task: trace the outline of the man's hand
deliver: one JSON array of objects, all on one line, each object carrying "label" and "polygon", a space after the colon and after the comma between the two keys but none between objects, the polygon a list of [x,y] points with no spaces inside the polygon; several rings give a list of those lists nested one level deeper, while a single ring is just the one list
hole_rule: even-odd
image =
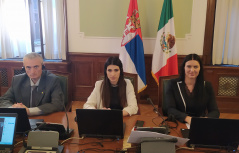
[{"label": "man's hand", "polygon": [[30,112],[29,113],[29,108],[24,105],[25,104],[20,103],[16,103],[11,106],[14,108],[25,108],[27,112],[28,116]]}]

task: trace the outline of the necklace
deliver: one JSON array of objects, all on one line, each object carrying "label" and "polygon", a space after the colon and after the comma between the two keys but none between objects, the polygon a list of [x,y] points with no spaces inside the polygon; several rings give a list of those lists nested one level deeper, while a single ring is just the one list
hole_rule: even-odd
[{"label": "necklace", "polygon": [[112,87],[117,87],[119,85],[117,84],[113,85],[115,84],[111,84]]}]

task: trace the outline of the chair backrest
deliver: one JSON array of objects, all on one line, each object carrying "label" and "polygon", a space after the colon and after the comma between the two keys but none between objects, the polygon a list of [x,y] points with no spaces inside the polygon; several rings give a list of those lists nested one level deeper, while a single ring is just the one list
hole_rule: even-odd
[{"label": "chair backrest", "polygon": [[64,95],[64,102],[66,107],[66,111],[71,111],[72,103],[72,99],[71,84],[71,73],[65,73],[54,71],[50,71],[54,74],[59,78],[61,87]]},{"label": "chair backrest", "polygon": [[172,79],[176,78],[179,76],[177,75],[173,75],[171,76],[165,76],[159,77],[159,91],[158,89],[159,93],[159,99],[158,110],[162,110],[161,113],[165,116],[167,116],[167,110],[165,106],[165,97],[167,96],[166,94],[166,90],[165,90],[167,86],[169,80]]}]

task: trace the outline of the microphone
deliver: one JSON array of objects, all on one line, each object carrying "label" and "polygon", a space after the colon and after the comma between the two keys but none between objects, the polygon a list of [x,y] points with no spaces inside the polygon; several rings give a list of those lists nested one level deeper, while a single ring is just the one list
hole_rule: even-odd
[{"label": "microphone", "polygon": [[165,128],[167,132],[167,135],[170,131],[170,130],[165,120],[161,114],[155,106],[152,101],[151,98],[147,98],[147,102],[148,100],[149,102],[153,107],[154,108],[153,111],[159,115],[157,116],[160,116],[161,117],[163,121],[162,120],[162,124],[164,123],[166,125],[161,125],[160,127],[165,127]]},{"label": "microphone", "polygon": [[62,92],[60,94],[60,98],[62,99],[63,103],[63,105],[66,117],[67,121],[67,124],[66,133],[62,135],[62,138],[65,139],[69,138],[71,134],[73,131],[73,129],[70,130],[69,127],[69,120],[67,112],[64,101],[64,96]]},{"label": "microphone", "polygon": [[67,125],[66,132],[69,133],[69,121],[68,116],[65,105],[64,100],[64,96],[61,92],[60,95],[62,101],[63,99],[63,105],[66,117],[67,121]]},{"label": "microphone", "polygon": [[75,129],[70,129],[69,126],[69,121],[65,105],[64,101],[64,97],[63,93],[59,93],[61,101],[62,99],[63,101],[63,105],[67,121],[67,128],[65,128],[62,124],[54,123],[43,123],[45,124],[40,123],[38,123],[43,125],[41,127],[40,124],[37,128],[40,130],[51,131],[55,131],[59,132],[59,139],[61,140],[68,139],[71,135],[74,130]]}]

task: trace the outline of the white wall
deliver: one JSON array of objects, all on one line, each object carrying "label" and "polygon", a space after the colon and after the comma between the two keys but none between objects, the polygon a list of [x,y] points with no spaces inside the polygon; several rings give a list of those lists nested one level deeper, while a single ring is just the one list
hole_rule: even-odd
[{"label": "white wall", "polygon": [[[68,29],[69,51],[70,52],[95,53],[119,53],[120,46],[122,38],[120,37],[90,37],[84,36],[84,31],[80,31],[80,21],[79,0],[67,0],[67,7]],[[204,34],[205,28],[206,14],[207,0],[193,0],[192,17],[191,29],[191,33],[185,35],[185,38],[177,38],[176,41],[178,51],[178,55],[185,55],[191,53],[196,53],[202,56],[203,52]],[[144,49],[145,54],[153,54],[155,42],[155,38],[147,38],[143,37]]]}]

